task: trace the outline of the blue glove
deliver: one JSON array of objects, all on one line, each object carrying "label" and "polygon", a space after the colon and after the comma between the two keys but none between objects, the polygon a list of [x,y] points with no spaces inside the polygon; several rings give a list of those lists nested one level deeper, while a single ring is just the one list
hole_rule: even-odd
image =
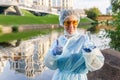
[{"label": "blue glove", "polygon": [[89,42],[91,43],[85,44],[85,45],[83,49],[85,52],[90,52],[95,48],[97,47],[92,44],[94,43]]},{"label": "blue glove", "polygon": [[90,48],[84,48],[82,49],[86,52],[90,52],[95,48],[97,47],[95,46],[94,46]]},{"label": "blue glove", "polygon": [[59,55],[61,55],[63,48],[64,47],[55,47],[53,50],[53,54],[54,56]]}]

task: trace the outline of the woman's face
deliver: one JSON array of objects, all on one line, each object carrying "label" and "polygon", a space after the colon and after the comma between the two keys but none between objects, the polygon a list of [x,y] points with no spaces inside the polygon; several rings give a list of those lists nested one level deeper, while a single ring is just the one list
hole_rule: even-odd
[{"label": "woman's face", "polygon": [[76,33],[75,32],[77,28],[78,24],[77,16],[76,18],[74,15],[70,15],[72,16],[67,16],[69,17],[65,18],[64,25],[64,29],[70,34]]}]

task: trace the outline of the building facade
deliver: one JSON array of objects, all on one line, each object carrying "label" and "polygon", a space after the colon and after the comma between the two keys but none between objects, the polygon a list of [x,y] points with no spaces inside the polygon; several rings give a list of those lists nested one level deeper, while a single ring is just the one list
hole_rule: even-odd
[{"label": "building facade", "polygon": [[[19,2],[22,2],[26,5],[30,4],[28,5],[40,7],[42,8],[46,8],[44,9],[49,8],[50,10],[53,9],[61,10],[66,9],[73,9],[73,0],[19,0]],[[27,3],[27,4],[26,4],[26,3]]]},{"label": "building facade", "polygon": [[28,7],[32,7],[30,8],[34,7],[32,8],[45,9],[49,9],[50,10],[55,9],[59,11],[63,10],[64,9],[73,9],[73,0],[1,0],[1,3],[3,3],[3,2],[7,4],[9,3],[7,2],[12,2],[16,3],[16,6],[18,4],[19,6]]},{"label": "building facade", "polygon": [[22,6],[31,7],[33,4],[33,0],[16,0],[20,6]]},{"label": "building facade", "polygon": [[52,6],[50,7],[55,8],[59,10],[68,9],[73,9],[73,0],[52,0]]}]

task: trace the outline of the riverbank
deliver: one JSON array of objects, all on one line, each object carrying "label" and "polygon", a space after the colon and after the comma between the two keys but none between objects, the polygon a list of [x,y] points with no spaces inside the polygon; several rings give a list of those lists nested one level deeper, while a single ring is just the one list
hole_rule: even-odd
[{"label": "riverbank", "polygon": [[[32,25],[22,25],[11,27],[13,26],[4,26],[0,27],[2,33],[0,35],[0,42],[8,42],[14,40],[19,40],[28,39],[32,37],[34,37],[40,35],[48,34],[53,31],[55,30],[58,31],[63,31],[63,27],[60,27],[59,24],[36,24]],[[88,22],[85,26],[85,22],[84,25],[80,25],[79,28],[82,28],[87,29],[91,27],[90,22],[88,26]]]}]

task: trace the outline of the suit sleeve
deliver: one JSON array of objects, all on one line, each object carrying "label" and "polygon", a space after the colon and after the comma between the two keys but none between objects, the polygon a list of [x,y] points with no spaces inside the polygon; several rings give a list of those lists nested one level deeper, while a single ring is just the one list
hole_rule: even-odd
[{"label": "suit sleeve", "polygon": [[50,48],[47,53],[44,59],[44,65],[53,70],[57,69],[57,62],[56,59],[57,61],[57,56],[54,56],[53,54],[53,50],[56,45],[57,45],[56,40],[55,40]]},{"label": "suit sleeve", "polygon": [[[83,51],[83,55],[85,59],[85,63],[87,68],[88,68],[89,71],[94,71],[99,69],[102,68],[103,64],[104,66],[104,57],[99,48],[95,47],[97,48],[90,49],[92,50],[89,52],[87,52]],[[90,42],[90,41],[88,38],[85,43],[86,44]],[[93,46],[94,46],[94,45],[93,44]]]}]

